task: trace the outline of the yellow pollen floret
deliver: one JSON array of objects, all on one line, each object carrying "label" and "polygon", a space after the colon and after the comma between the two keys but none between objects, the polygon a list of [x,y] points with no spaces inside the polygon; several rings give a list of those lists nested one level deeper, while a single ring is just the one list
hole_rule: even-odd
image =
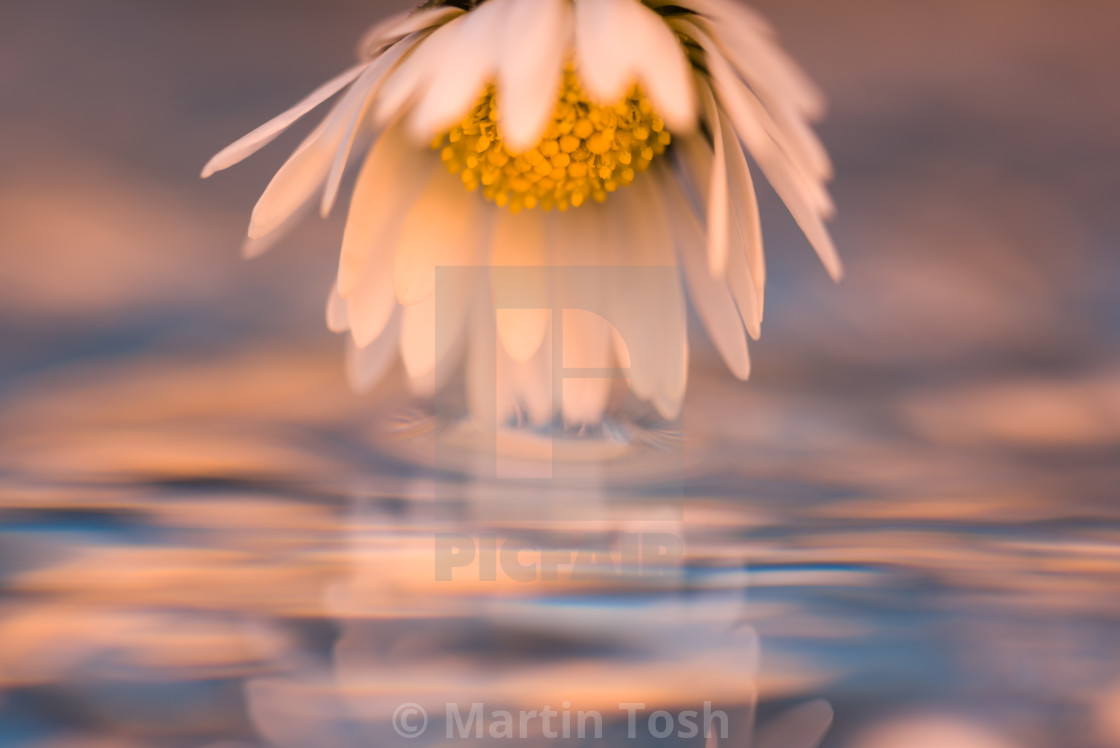
[{"label": "yellow pollen floret", "polygon": [[475,109],[458,125],[432,143],[451,173],[459,175],[467,189],[479,189],[487,199],[514,212],[539,206],[543,209],[577,207],[591,200],[603,202],[612,191],[631,182],[638,173],[645,171],[656,156],[663,153],[670,142],[669,134],[638,86],[621,101],[611,106],[594,105],[584,95],[574,71],[566,71],[557,107],[540,143],[525,153],[514,154],[506,150],[497,127],[499,110],[494,87],[488,87]]}]

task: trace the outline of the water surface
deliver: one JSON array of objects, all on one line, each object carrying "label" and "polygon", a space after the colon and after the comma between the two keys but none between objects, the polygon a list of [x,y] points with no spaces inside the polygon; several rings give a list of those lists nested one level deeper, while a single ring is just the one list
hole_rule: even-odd
[{"label": "water surface", "polygon": [[[1118,124],[1112,6],[1092,2],[762,3],[834,103],[822,133],[837,162],[838,239],[849,279],[832,287],[783,213],[764,195],[773,284],[751,383],[736,384],[698,341],[684,421],[649,437],[629,462],[542,485],[431,467],[432,425],[422,406],[402,398],[399,372],[368,397],[346,390],[339,347],[320,322],[339,235],[339,222],[311,223],[269,258],[242,264],[236,252],[249,206],[294,136],[239,170],[202,185],[193,178],[208,155],[347,63],[356,28],[382,12],[362,3],[195,2],[188,5],[50,0],[5,8],[0,99],[6,101],[0,179],[0,746],[332,746],[433,743],[443,734],[436,718],[421,741],[399,738],[391,723],[397,705],[476,701],[527,709],[563,702],[612,714],[624,700],[678,711],[711,702],[731,714],[736,745],[797,748],[832,719],[824,746],[1120,746],[1120,372],[1115,205]],[[610,548],[618,568],[585,578],[482,579],[485,537],[563,553]],[[439,537],[473,543],[478,560],[438,579]],[[627,566],[620,553],[631,540],[679,538],[680,547]],[[608,720],[606,741],[628,745],[622,725]]]}]

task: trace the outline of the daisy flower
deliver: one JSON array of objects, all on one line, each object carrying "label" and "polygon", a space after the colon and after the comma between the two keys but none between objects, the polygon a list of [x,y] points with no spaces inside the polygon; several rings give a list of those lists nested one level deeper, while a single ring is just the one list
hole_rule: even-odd
[{"label": "daisy flower", "polygon": [[[687,379],[686,295],[732,374],[745,380],[751,371],[746,338],[760,335],[766,272],[754,183],[747,156],[780,196],[833,277],[841,277],[840,261],[823,223],[834,210],[824,185],[831,175],[829,158],[808,124],[823,111],[822,95],[777,44],[772,29],[754,12],[732,0],[465,0],[433,4],[390,18],[369,31],[359,47],[360,62],[210,160],[204,177],[247,158],[313,109],[341,93],[332,110],[277,173],[253,210],[246,253],[259,254],[316,202],[325,216],[333,207],[351,157],[364,152],[349,208],[337,280],[328,304],[329,327],[350,333],[349,374],[359,389],[375,383],[399,355],[414,392],[432,396],[465,363],[469,411],[484,422],[595,424],[607,409],[612,379],[586,374],[555,387],[559,363],[592,372],[623,369],[632,393],[670,420],[679,414]],[[496,300],[501,283],[540,287],[541,308],[506,308]],[[564,287],[594,301],[583,310],[550,311],[568,306]],[[486,273],[452,273],[437,285],[437,268],[487,269]]]}]

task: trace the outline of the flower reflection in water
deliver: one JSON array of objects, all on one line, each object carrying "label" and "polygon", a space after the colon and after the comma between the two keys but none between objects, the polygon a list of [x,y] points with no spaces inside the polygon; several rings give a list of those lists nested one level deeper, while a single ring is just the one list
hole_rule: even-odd
[{"label": "flower reflection in water", "polygon": [[[746,620],[745,572],[731,566],[695,576],[690,570],[701,560],[687,552],[687,522],[647,520],[651,507],[633,504],[614,511],[612,518],[564,523],[553,520],[463,524],[435,518],[404,517],[393,503],[360,500],[347,522],[348,573],[326,590],[326,605],[342,631],[329,656],[282,674],[256,679],[248,684],[250,712],[260,733],[283,747],[351,745],[354,738],[373,745],[409,744],[396,723],[400,706],[415,705],[431,719],[426,736],[435,739],[463,729],[475,736],[471,723],[446,722],[450,714],[468,715],[476,703],[487,714],[532,715],[516,736],[546,743],[569,714],[574,737],[579,713],[593,714],[607,742],[631,743],[625,704],[643,704],[639,727],[654,710],[703,715],[705,704],[725,714],[713,731],[741,745],[753,729],[759,637]],[[789,715],[775,728],[785,748],[816,746],[831,720],[831,710],[822,701]],[[536,717],[546,706],[560,713],[551,727]],[[472,723],[492,737],[501,737],[483,716]]]}]

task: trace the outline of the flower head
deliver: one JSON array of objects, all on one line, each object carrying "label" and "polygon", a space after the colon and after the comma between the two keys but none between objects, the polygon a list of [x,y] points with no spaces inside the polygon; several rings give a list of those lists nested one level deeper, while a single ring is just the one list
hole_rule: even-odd
[{"label": "flower head", "polygon": [[[472,0],[460,5],[436,4],[390,18],[369,31],[359,47],[361,62],[213,158],[202,175],[229,167],[260,149],[295,121],[344,90],[334,108],[274,177],[252,213],[247,253],[263,252],[306,205],[330,212],[350,157],[369,142],[351,201],[336,285],[328,306],[328,324],[351,336],[350,374],[360,388],[378,380],[399,353],[414,391],[433,394],[465,358],[471,413],[487,421],[597,423],[607,407],[612,382],[605,376],[571,379],[554,388],[554,365],[604,371],[621,366],[633,393],[670,419],[679,412],[687,377],[686,294],[732,373],[745,380],[750,374],[747,338],[760,335],[766,272],[757,204],[747,153],[778,193],[835,279],[842,270],[823,222],[834,210],[824,184],[831,175],[829,159],[807,123],[822,112],[822,96],[779,47],[766,21],[732,0]],[[453,273],[437,284],[437,268],[546,269],[539,274]],[[503,282],[534,291],[536,302],[501,303]],[[593,269],[576,278],[574,268]]]}]

